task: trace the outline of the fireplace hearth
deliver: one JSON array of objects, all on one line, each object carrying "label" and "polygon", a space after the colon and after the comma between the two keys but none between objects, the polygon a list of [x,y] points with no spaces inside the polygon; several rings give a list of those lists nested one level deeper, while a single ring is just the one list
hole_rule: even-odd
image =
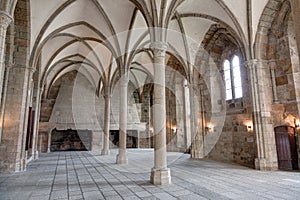
[{"label": "fireplace hearth", "polygon": [[51,133],[51,146],[50,148],[52,152],[55,151],[84,151],[91,150],[92,136],[92,131],[88,130],[72,130],[74,129],[61,130],[53,129]]}]

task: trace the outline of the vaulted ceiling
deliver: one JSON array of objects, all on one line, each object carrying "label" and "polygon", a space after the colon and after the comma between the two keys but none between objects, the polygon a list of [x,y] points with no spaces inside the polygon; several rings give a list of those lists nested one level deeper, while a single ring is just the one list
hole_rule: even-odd
[{"label": "vaulted ceiling", "polygon": [[[79,71],[89,77],[92,83],[101,87],[105,85],[113,85],[120,73],[130,72],[132,76],[139,77],[138,82],[144,82],[153,73],[152,64],[152,54],[148,49],[150,41],[165,40],[169,45],[167,60],[172,55],[180,61],[186,73],[187,79],[196,59],[196,54],[205,35],[212,25],[219,24],[227,29],[241,45],[248,45],[255,28],[248,29],[249,17],[246,0],[46,0],[31,0],[31,66],[40,66],[39,70],[41,82],[49,87],[60,77],[66,73],[75,70]],[[268,0],[252,0],[252,7],[255,12],[250,13],[252,27],[257,27],[259,17]],[[154,31],[153,27],[165,28],[158,34]]]}]

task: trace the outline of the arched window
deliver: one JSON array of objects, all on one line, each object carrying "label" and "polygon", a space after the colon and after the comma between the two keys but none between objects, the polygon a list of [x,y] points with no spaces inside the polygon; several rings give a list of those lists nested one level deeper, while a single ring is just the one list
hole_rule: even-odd
[{"label": "arched window", "polygon": [[239,98],[243,97],[242,85],[241,80],[240,66],[240,62],[239,57],[235,55],[232,59],[231,61],[227,60],[225,60],[223,66],[224,72],[224,76],[226,92],[226,100],[230,100]]}]

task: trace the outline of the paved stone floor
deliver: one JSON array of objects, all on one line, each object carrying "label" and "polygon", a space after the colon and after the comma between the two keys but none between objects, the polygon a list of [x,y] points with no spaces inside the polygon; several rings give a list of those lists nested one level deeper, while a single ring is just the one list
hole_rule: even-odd
[{"label": "paved stone floor", "polygon": [[41,155],[39,159],[30,163],[26,172],[18,173],[8,175],[0,174],[0,199],[22,200],[29,199],[43,200],[60,199],[106,199],[110,200],[119,199],[160,199],[164,200],[171,199],[182,199],[186,200],[193,199],[211,199],[215,200],[228,199],[300,199],[300,172],[285,172],[281,171],[269,172],[258,171],[237,165],[207,160],[191,160],[187,154],[173,153],[168,153],[168,163],[171,170],[172,180],[172,184],[168,186],[154,186],[149,183],[150,170],[153,165],[153,150],[128,150],[129,165],[118,165],[114,164],[117,151],[113,149],[110,156],[100,156],[98,152],[60,152]]}]

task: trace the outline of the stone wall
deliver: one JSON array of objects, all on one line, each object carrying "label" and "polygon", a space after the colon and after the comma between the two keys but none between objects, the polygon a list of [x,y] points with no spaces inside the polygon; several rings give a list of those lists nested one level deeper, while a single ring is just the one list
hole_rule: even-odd
[{"label": "stone wall", "polygon": [[223,129],[223,130],[217,143],[215,147],[209,155],[209,157],[217,160],[232,161],[244,165],[254,167],[255,149],[255,143],[253,130],[248,130],[247,126],[247,122],[252,120],[251,118],[251,114],[237,114],[235,115],[227,115]]},{"label": "stone wall", "polygon": [[[239,46],[237,41],[233,39],[232,33],[220,25],[212,25],[210,29],[207,33],[202,43],[204,50],[198,53],[197,59],[200,67],[199,71],[203,73],[195,77],[200,88],[198,92],[196,92],[198,96],[198,104],[200,109],[200,113],[195,115],[203,118],[205,128],[202,127],[204,134],[204,146],[206,146],[206,138],[211,134],[215,134],[217,142],[207,157],[217,160],[233,162],[252,167],[254,166],[254,161],[256,150],[256,146],[255,137],[253,132],[252,115],[252,106],[247,68],[243,64],[245,60],[243,51]],[[220,95],[216,95],[216,91],[224,91],[225,87],[222,80],[216,84],[215,77],[209,75],[214,74],[211,70],[216,67],[221,79],[223,79],[223,64],[226,59],[231,60],[234,55],[239,55],[241,76],[243,91],[243,98],[236,99],[225,101],[225,93]],[[221,130],[211,121],[213,116],[216,115],[212,110],[212,106],[217,107],[219,106],[221,112],[223,110],[226,115],[224,125]],[[203,103],[203,116],[201,117],[201,100]],[[251,130],[247,128],[250,123],[251,125]],[[221,99],[217,100],[217,96],[221,96]],[[225,105],[225,109],[221,107]],[[219,134],[215,132],[219,130]],[[218,87],[214,89],[211,87]]]},{"label": "stone wall", "polygon": [[[93,131],[92,144],[91,150],[99,150],[102,148],[104,116],[104,98],[96,96],[95,87],[81,74],[73,71],[64,75],[56,81],[50,89],[46,99],[42,100],[41,122],[44,122],[39,131],[42,134],[48,133],[55,128],[62,130],[71,129],[85,129]],[[141,123],[141,104],[135,102],[137,98],[130,98],[134,92],[135,88],[129,86],[128,125],[128,130],[135,130],[144,133],[146,129],[146,123]],[[119,86],[115,85],[111,100],[110,130],[119,130],[119,113],[120,109]],[[144,138],[142,133],[142,140],[150,140],[150,138]],[[43,141],[42,145],[49,145],[44,142]],[[149,145],[145,145],[140,147],[149,147]],[[146,143],[146,141],[142,141],[141,144]],[[42,147],[43,151],[47,148]],[[47,136],[41,136],[44,138]]]},{"label": "stone wall", "polygon": [[297,52],[296,46],[290,46],[290,40],[293,37],[289,37],[288,29],[291,35],[294,35],[293,30],[293,25],[288,23],[292,20],[288,12],[285,17],[281,17],[282,13],[279,12],[277,17],[273,23],[269,40],[269,60],[275,60],[275,79],[276,87],[277,99],[274,99],[276,103],[280,103],[284,105],[285,111],[294,115],[297,114],[297,105],[295,101],[296,99],[296,95],[294,81],[294,73],[293,66],[291,60],[291,56]]}]

